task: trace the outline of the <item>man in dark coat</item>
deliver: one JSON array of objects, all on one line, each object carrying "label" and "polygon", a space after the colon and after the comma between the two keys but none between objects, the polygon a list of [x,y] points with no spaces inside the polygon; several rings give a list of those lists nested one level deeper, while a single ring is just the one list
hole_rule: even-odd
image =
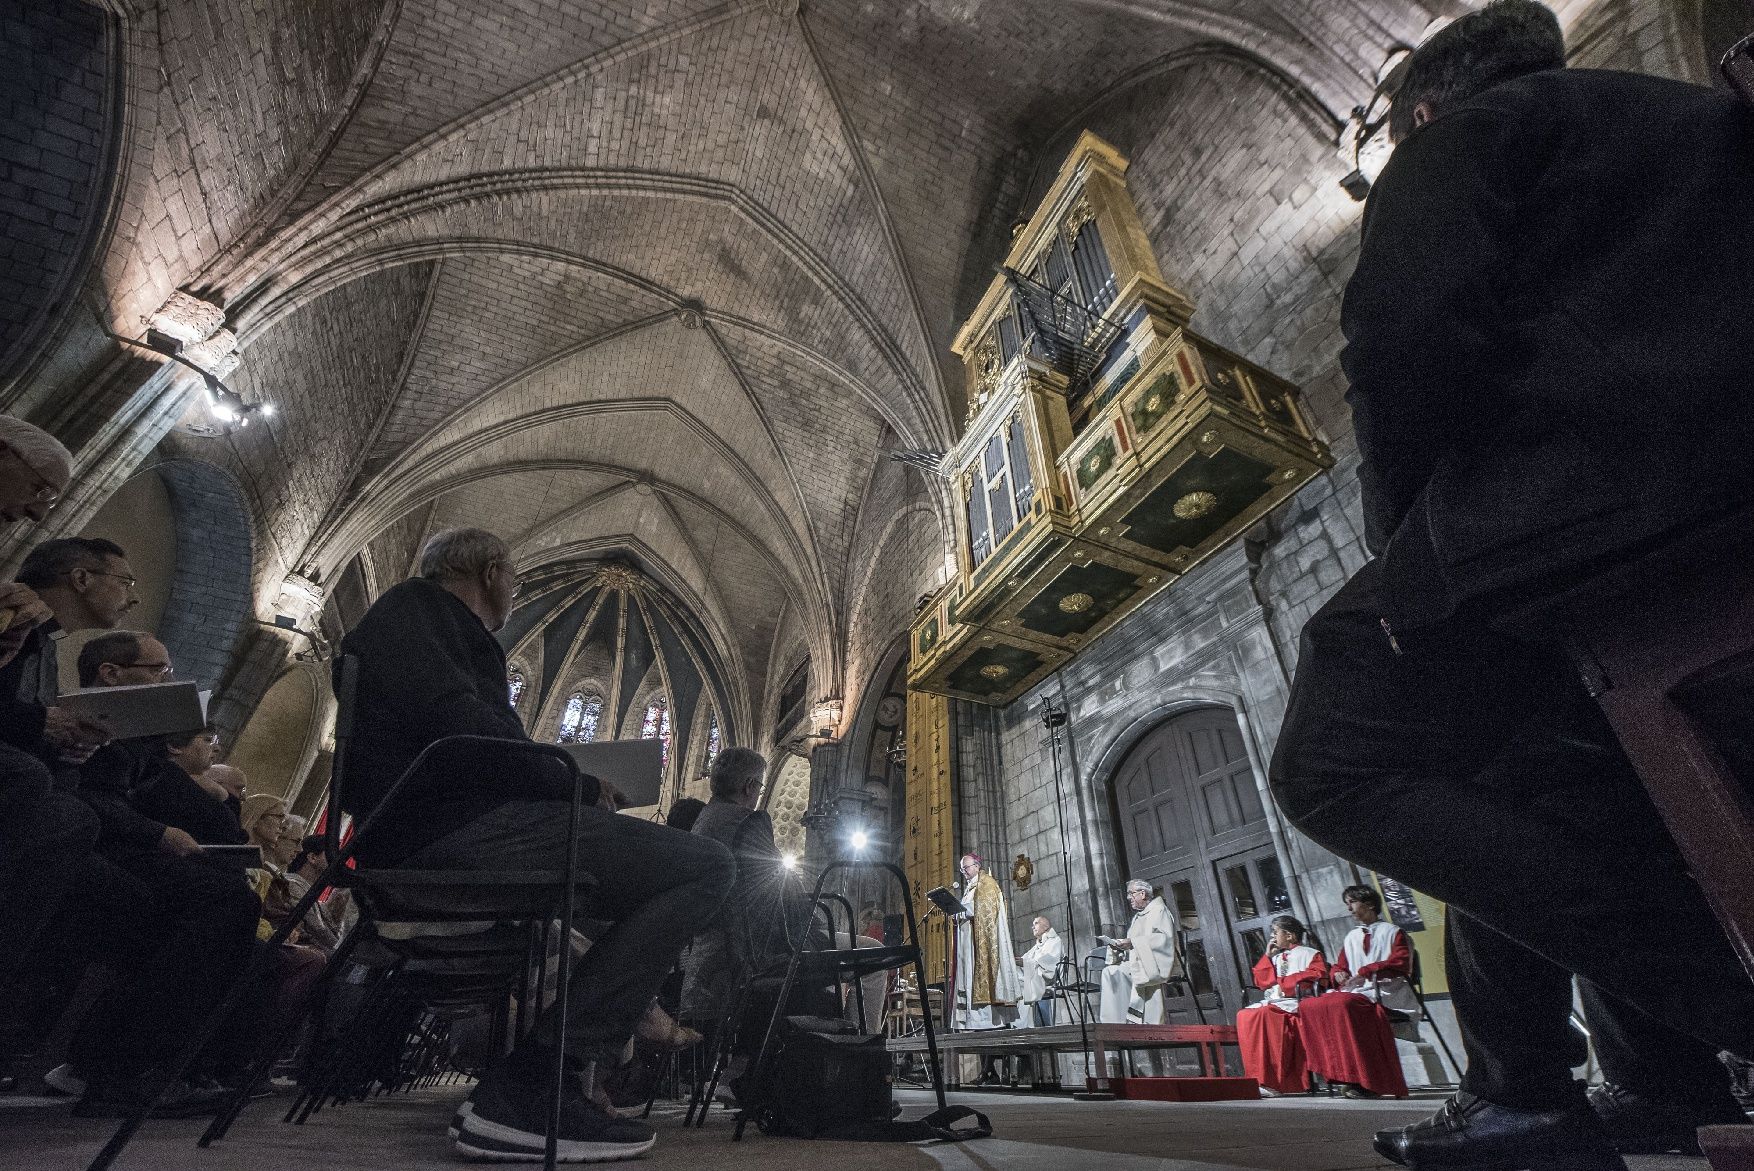
[{"label": "man in dark coat", "polygon": [[[714,841],[592,806],[583,811],[578,855],[582,869],[597,880],[589,914],[612,923],[573,970],[568,1020],[549,1012],[532,1036],[481,1079],[462,1114],[455,1144],[469,1158],[529,1158],[543,1150],[551,1037],[564,1028],[568,1055],[602,1063],[621,1051],[686,942],[713,917],[735,874],[729,851]],[[421,751],[446,735],[469,734],[523,741],[529,739],[509,702],[505,653],[493,635],[507,622],[518,580],[502,540],[479,529],[455,529],[432,536],[421,553],[420,576],[387,590],[342,642],[341,651],[359,664],[353,733],[343,765],[342,801],[357,820],[372,812]],[[404,865],[417,869],[562,870],[567,856],[571,791],[561,768],[543,769],[490,751],[447,755],[361,835],[360,856],[374,865]],[[562,1161],[628,1158],[650,1149],[654,1133],[640,1122],[611,1118],[579,1094],[565,1097],[559,1147]]]},{"label": "man in dark coat", "polygon": [[[1556,646],[1509,640],[1488,624],[1499,609],[1750,501],[1754,413],[1746,371],[1754,295],[1754,119],[1727,94],[1632,74],[1565,69],[1558,21],[1532,0],[1501,0],[1446,27],[1415,53],[1391,114],[1398,146],[1366,206],[1361,260],[1346,292],[1342,321],[1371,562],[1309,621],[1271,774],[1277,800],[1292,823],[1337,853],[1448,901],[1449,976],[1470,1059],[1462,1093],[1429,1123],[1378,1135],[1378,1152],[1413,1167],[1527,1166],[1562,1151],[1575,1169],[1619,1167],[1615,1151],[1683,1147],[1700,1122],[1740,1120],[1714,1053],[1754,1048],[1754,991],[1605,722]],[[1572,1075],[1567,1026],[1573,974],[1579,976],[1609,1085],[1587,1099]]]}]

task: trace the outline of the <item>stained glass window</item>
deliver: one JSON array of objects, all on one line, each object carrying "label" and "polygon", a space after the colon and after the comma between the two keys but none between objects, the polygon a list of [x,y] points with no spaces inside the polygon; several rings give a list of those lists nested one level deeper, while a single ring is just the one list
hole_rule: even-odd
[{"label": "stained glass window", "polygon": [[671,738],[671,723],[667,700],[661,695],[656,697],[648,704],[643,717],[640,736],[645,739],[656,738],[660,740],[662,765],[667,767]]},{"label": "stained glass window", "polygon": [[575,693],[569,697],[561,719],[557,743],[588,743],[594,740],[598,727],[603,705],[601,697],[594,695],[587,696],[582,693]]},{"label": "stained glass window", "polygon": [[709,723],[707,740],[706,763],[708,767],[712,765],[720,751],[721,747],[720,727],[715,712],[709,715]]},{"label": "stained glass window", "polygon": [[522,672],[514,668],[508,674],[508,691],[510,705],[515,708],[519,701],[525,686],[525,680]]}]

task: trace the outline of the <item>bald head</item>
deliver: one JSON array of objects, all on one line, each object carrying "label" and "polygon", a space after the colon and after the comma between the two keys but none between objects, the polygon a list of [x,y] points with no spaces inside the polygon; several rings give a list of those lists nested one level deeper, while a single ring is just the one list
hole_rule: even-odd
[{"label": "bald head", "polygon": [[212,765],[202,773],[202,779],[214,782],[226,791],[229,796],[242,799],[245,793],[246,777],[241,770],[232,765],[220,763]]},{"label": "bald head", "polygon": [[69,451],[47,432],[15,417],[0,414],[0,520],[8,523],[27,518],[41,522],[70,482],[72,461]]}]

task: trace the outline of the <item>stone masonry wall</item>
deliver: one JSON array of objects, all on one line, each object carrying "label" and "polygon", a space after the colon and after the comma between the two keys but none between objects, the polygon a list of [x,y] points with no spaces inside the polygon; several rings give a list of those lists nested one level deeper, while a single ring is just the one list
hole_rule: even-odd
[{"label": "stone masonry wall", "polygon": [[90,233],[90,220],[102,212],[108,116],[105,17],[100,7],[73,0],[34,0],[0,6],[0,378],[13,369],[29,339],[62,304]]}]

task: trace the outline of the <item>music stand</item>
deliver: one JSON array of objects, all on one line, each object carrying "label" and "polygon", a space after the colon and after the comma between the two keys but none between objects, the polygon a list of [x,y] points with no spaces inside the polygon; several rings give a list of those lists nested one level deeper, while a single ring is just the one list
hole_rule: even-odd
[{"label": "music stand", "polygon": [[926,892],[925,897],[948,916],[953,918],[963,913],[965,909],[960,899],[944,887],[938,887]]},{"label": "music stand", "polygon": [[926,892],[925,897],[945,919],[946,937],[943,1008],[946,1032],[956,1030],[955,1018],[957,989],[955,985],[956,919],[967,911],[960,899],[945,887],[937,887]]}]

